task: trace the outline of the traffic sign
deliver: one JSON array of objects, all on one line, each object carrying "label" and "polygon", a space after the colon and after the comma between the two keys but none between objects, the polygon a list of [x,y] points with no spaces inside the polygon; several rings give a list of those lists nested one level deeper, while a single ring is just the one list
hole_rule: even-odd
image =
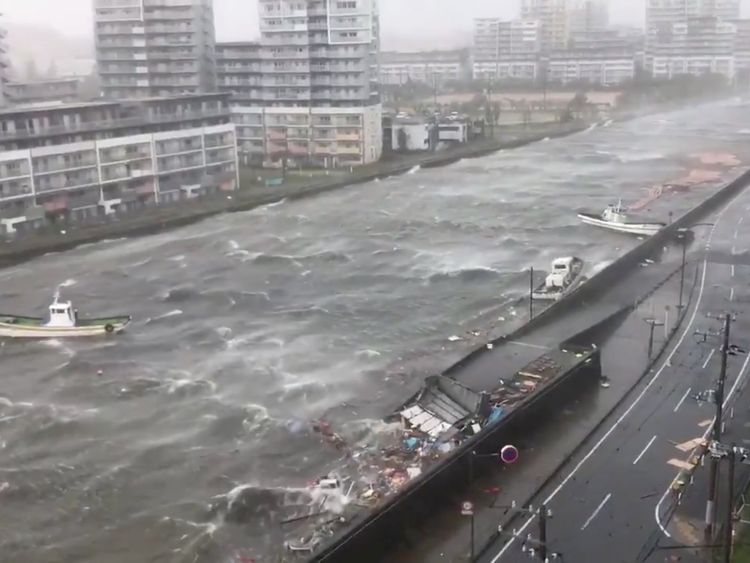
[{"label": "traffic sign", "polygon": [[468,501],[464,501],[461,505],[461,515],[468,516],[473,516],[474,512],[474,507],[472,502]]},{"label": "traffic sign", "polygon": [[515,463],[518,459],[519,455],[518,449],[512,445],[506,445],[501,449],[500,453],[500,457],[503,462],[507,464]]}]

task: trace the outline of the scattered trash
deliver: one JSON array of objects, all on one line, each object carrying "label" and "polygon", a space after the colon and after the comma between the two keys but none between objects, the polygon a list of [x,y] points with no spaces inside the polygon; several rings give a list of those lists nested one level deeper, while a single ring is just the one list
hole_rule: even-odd
[{"label": "scattered trash", "polygon": [[410,479],[413,479],[417,477],[422,474],[422,469],[417,466],[407,467],[407,473]]},{"label": "scattered trash", "polygon": [[456,335],[453,335],[448,338],[448,339],[450,342],[454,342],[462,340],[462,338]]},{"label": "scattered trash", "polygon": [[488,350],[492,350],[494,347],[495,346],[491,343],[488,343],[486,346],[486,347]]}]

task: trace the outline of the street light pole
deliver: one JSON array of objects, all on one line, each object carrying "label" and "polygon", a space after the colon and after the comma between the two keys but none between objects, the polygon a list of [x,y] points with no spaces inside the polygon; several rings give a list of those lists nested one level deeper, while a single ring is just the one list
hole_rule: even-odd
[{"label": "street light pole", "polygon": [[[730,315],[726,314],[725,318],[724,337],[724,341],[722,349],[721,368],[719,379],[717,384],[715,396],[716,406],[716,414],[713,427],[712,438],[716,443],[721,443],[721,436],[724,394],[724,389],[726,376],[729,345]],[[706,507],[705,524],[705,530],[707,538],[712,539],[715,520],[715,507],[717,491],[718,471],[719,458],[713,457],[711,459],[709,482],[709,493]]]},{"label": "street light pole", "polygon": [[539,521],[539,530],[540,558],[543,562],[547,561],[547,532],[546,528],[547,520],[547,507],[545,503],[540,506]]}]

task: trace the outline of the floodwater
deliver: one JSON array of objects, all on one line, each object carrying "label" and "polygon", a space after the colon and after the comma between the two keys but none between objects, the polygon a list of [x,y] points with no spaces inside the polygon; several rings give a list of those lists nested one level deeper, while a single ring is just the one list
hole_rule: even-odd
[{"label": "floodwater", "polygon": [[[310,501],[303,491],[309,481],[341,465],[341,454],[311,430],[310,422],[325,417],[350,445],[366,444],[384,427],[379,419],[417,389],[424,377],[444,368],[475,343],[450,338],[511,323],[527,285],[527,268],[546,269],[553,257],[572,254],[585,258],[591,271],[601,267],[636,244],[636,240],[580,225],[575,211],[640,200],[652,185],[685,176],[691,169],[719,169],[724,179],[738,174],[738,169],[702,164],[690,155],[700,152],[732,152],[745,164],[750,160],[750,107],[724,103],[602,126],[568,137],[431,169],[241,213],[218,216],[188,227],[147,237],[104,242],[45,257],[0,272],[0,310],[42,314],[57,286],[85,314],[129,313],[135,318],[130,330],[118,338],[85,341],[5,342],[0,346],[0,559],[17,563],[117,563],[272,560],[285,538],[279,515]],[[664,196],[640,212],[662,219],[688,209],[722,182]]]}]

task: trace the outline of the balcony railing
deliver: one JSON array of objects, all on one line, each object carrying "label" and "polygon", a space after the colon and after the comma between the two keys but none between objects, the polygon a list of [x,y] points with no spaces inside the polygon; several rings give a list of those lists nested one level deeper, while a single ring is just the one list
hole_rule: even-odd
[{"label": "balcony railing", "polygon": [[105,129],[112,129],[164,123],[174,123],[183,121],[198,120],[216,117],[224,117],[229,118],[230,113],[228,108],[219,110],[209,110],[166,115],[162,114],[153,116],[138,116],[113,120],[91,121],[63,126],[42,127],[32,130],[25,130],[7,131],[3,133],[2,141],[19,140],[47,136],[71,134],[90,132]]}]

